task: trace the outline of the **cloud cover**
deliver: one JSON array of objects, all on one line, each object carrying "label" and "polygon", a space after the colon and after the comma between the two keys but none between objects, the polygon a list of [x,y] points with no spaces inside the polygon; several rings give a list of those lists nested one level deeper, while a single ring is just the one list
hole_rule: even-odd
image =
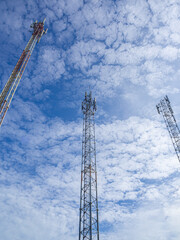
[{"label": "cloud cover", "polygon": [[178,29],[180,6],[178,1],[131,0],[127,1],[34,1],[19,0],[15,2],[9,1],[1,1],[0,6],[1,29],[2,35],[0,42],[1,48],[0,85],[2,89],[30,36],[28,29],[33,20],[47,18],[48,34],[41,39],[40,43],[36,46],[0,132],[1,149],[0,156],[0,208],[2,213],[0,217],[0,232],[4,240],[17,239],[44,239],[51,240],[58,239],[77,239],[78,229],[81,150],[82,118],[80,107],[85,91],[90,88],[97,98],[98,108],[96,119],[99,210],[100,214],[100,239],[127,240],[131,239],[178,240],[180,236],[179,225],[179,165],[167,132],[154,106],[162,95],[168,94],[172,100],[177,118],[180,117],[178,105],[179,83],[179,54],[180,34]]}]

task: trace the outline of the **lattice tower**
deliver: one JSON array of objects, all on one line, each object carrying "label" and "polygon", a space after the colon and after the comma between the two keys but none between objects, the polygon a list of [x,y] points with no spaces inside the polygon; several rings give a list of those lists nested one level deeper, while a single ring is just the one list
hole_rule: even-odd
[{"label": "lattice tower", "polygon": [[89,94],[85,93],[85,98],[82,103],[83,121],[83,129],[82,152],[81,176],[80,206],[80,210],[79,229],[79,240],[99,240],[99,232],[98,209],[97,183],[96,159],[96,155],[95,132],[95,125],[94,116],[96,109],[96,100],[92,98],[91,91]]},{"label": "lattice tower", "polygon": [[180,161],[180,131],[175,118],[170,102],[168,96],[165,96],[156,107],[159,114],[162,114],[163,118],[170,136],[176,153],[179,161]]},{"label": "lattice tower", "polygon": [[47,28],[45,31],[44,28],[45,19],[44,18],[43,22],[38,22],[36,21],[32,24],[29,26],[33,29],[32,34],[32,35],[26,47],[23,51],[21,55],[6,84],[0,96],[0,127],[2,123],[14,95],[19,83],[23,73],[26,67],[30,57],[37,42],[38,43],[39,42],[43,34],[47,33]]}]

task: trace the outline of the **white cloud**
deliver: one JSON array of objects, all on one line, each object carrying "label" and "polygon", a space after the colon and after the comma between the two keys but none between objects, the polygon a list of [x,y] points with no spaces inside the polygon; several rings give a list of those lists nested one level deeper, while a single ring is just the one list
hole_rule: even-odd
[{"label": "white cloud", "polygon": [[67,25],[67,24],[64,20],[58,21],[60,20],[56,21],[53,23],[53,28],[55,32],[55,33],[60,32],[66,29]]},{"label": "white cloud", "polygon": [[164,48],[163,48],[161,52],[161,55],[163,59],[167,60],[172,61],[176,60],[179,54],[179,50],[177,48],[169,46],[168,46]]},{"label": "white cloud", "polygon": [[75,1],[77,0],[68,0],[64,2],[66,3],[65,7],[65,12],[68,14],[73,14],[73,13],[78,11],[82,6],[83,8],[83,0]]},{"label": "white cloud", "polygon": [[151,15],[151,14],[148,8],[147,2],[142,0],[138,1],[132,0],[134,1],[127,1],[127,4],[125,6],[127,13],[128,11],[127,21],[128,23],[133,24],[139,27],[145,26],[149,22]]},{"label": "white cloud", "polygon": [[170,35],[170,39],[171,38],[173,43],[178,44],[180,43],[180,35],[176,33],[174,33]]}]

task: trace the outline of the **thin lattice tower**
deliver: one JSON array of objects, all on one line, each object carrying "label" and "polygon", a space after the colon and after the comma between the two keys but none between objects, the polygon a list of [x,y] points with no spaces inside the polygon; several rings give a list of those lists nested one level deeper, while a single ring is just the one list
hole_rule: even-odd
[{"label": "thin lattice tower", "polygon": [[38,22],[36,21],[29,26],[33,29],[32,34],[32,35],[26,47],[23,51],[21,55],[6,84],[1,94],[0,95],[0,127],[2,123],[10,104],[17,88],[23,73],[25,69],[31,55],[35,46],[40,40],[43,34],[47,33],[47,28],[45,31],[44,28],[45,19],[44,18],[43,22]]},{"label": "thin lattice tower", "polygon": [[176,153],[179,161],[180,161],[180,131],[175,118],[170,102],[168,96],[165,96],[160,102],[156,107],[159,114],[162,114],[163,118],[170,136]]},{"label": "thin lattice tower", "polygon": [[80,207],[79,230],[79,240],[99,240],[99,232],[98,209],[97,183],[96,159],[96,155],[95,132],[95,124],[94,117],[96,109],[96,100],[92,98],[91,91],[89,94],[85,93],[85,98],[82,103],[83,121],[83,129],[82,152],[81,175],[81,180],[80,203]]}]

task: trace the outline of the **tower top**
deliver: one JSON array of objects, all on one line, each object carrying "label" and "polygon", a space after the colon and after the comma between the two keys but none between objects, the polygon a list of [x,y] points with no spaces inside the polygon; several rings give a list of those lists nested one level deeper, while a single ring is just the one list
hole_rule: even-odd
[{"label": "tower top", "polygon": [[85,92],[85,97],[82,103],[82,110],[83,114],[85,114],[90,111],[93,115],[97,109],[96,100],[96,98],[92,99],[92,92],[90,91],[87,95],[87,92]]},{"label": "tower top", "polygon": [[37,20],[30,25],[30,28],[33,28],[33,34],[31,34],[37,37],[37,41],[39,44],[40,38],[41,40],[42,35],[46,34],[48,29],[44,29],[44,24],[46,20],[46,18],[43,19],[45,20],[38,22]]}]

